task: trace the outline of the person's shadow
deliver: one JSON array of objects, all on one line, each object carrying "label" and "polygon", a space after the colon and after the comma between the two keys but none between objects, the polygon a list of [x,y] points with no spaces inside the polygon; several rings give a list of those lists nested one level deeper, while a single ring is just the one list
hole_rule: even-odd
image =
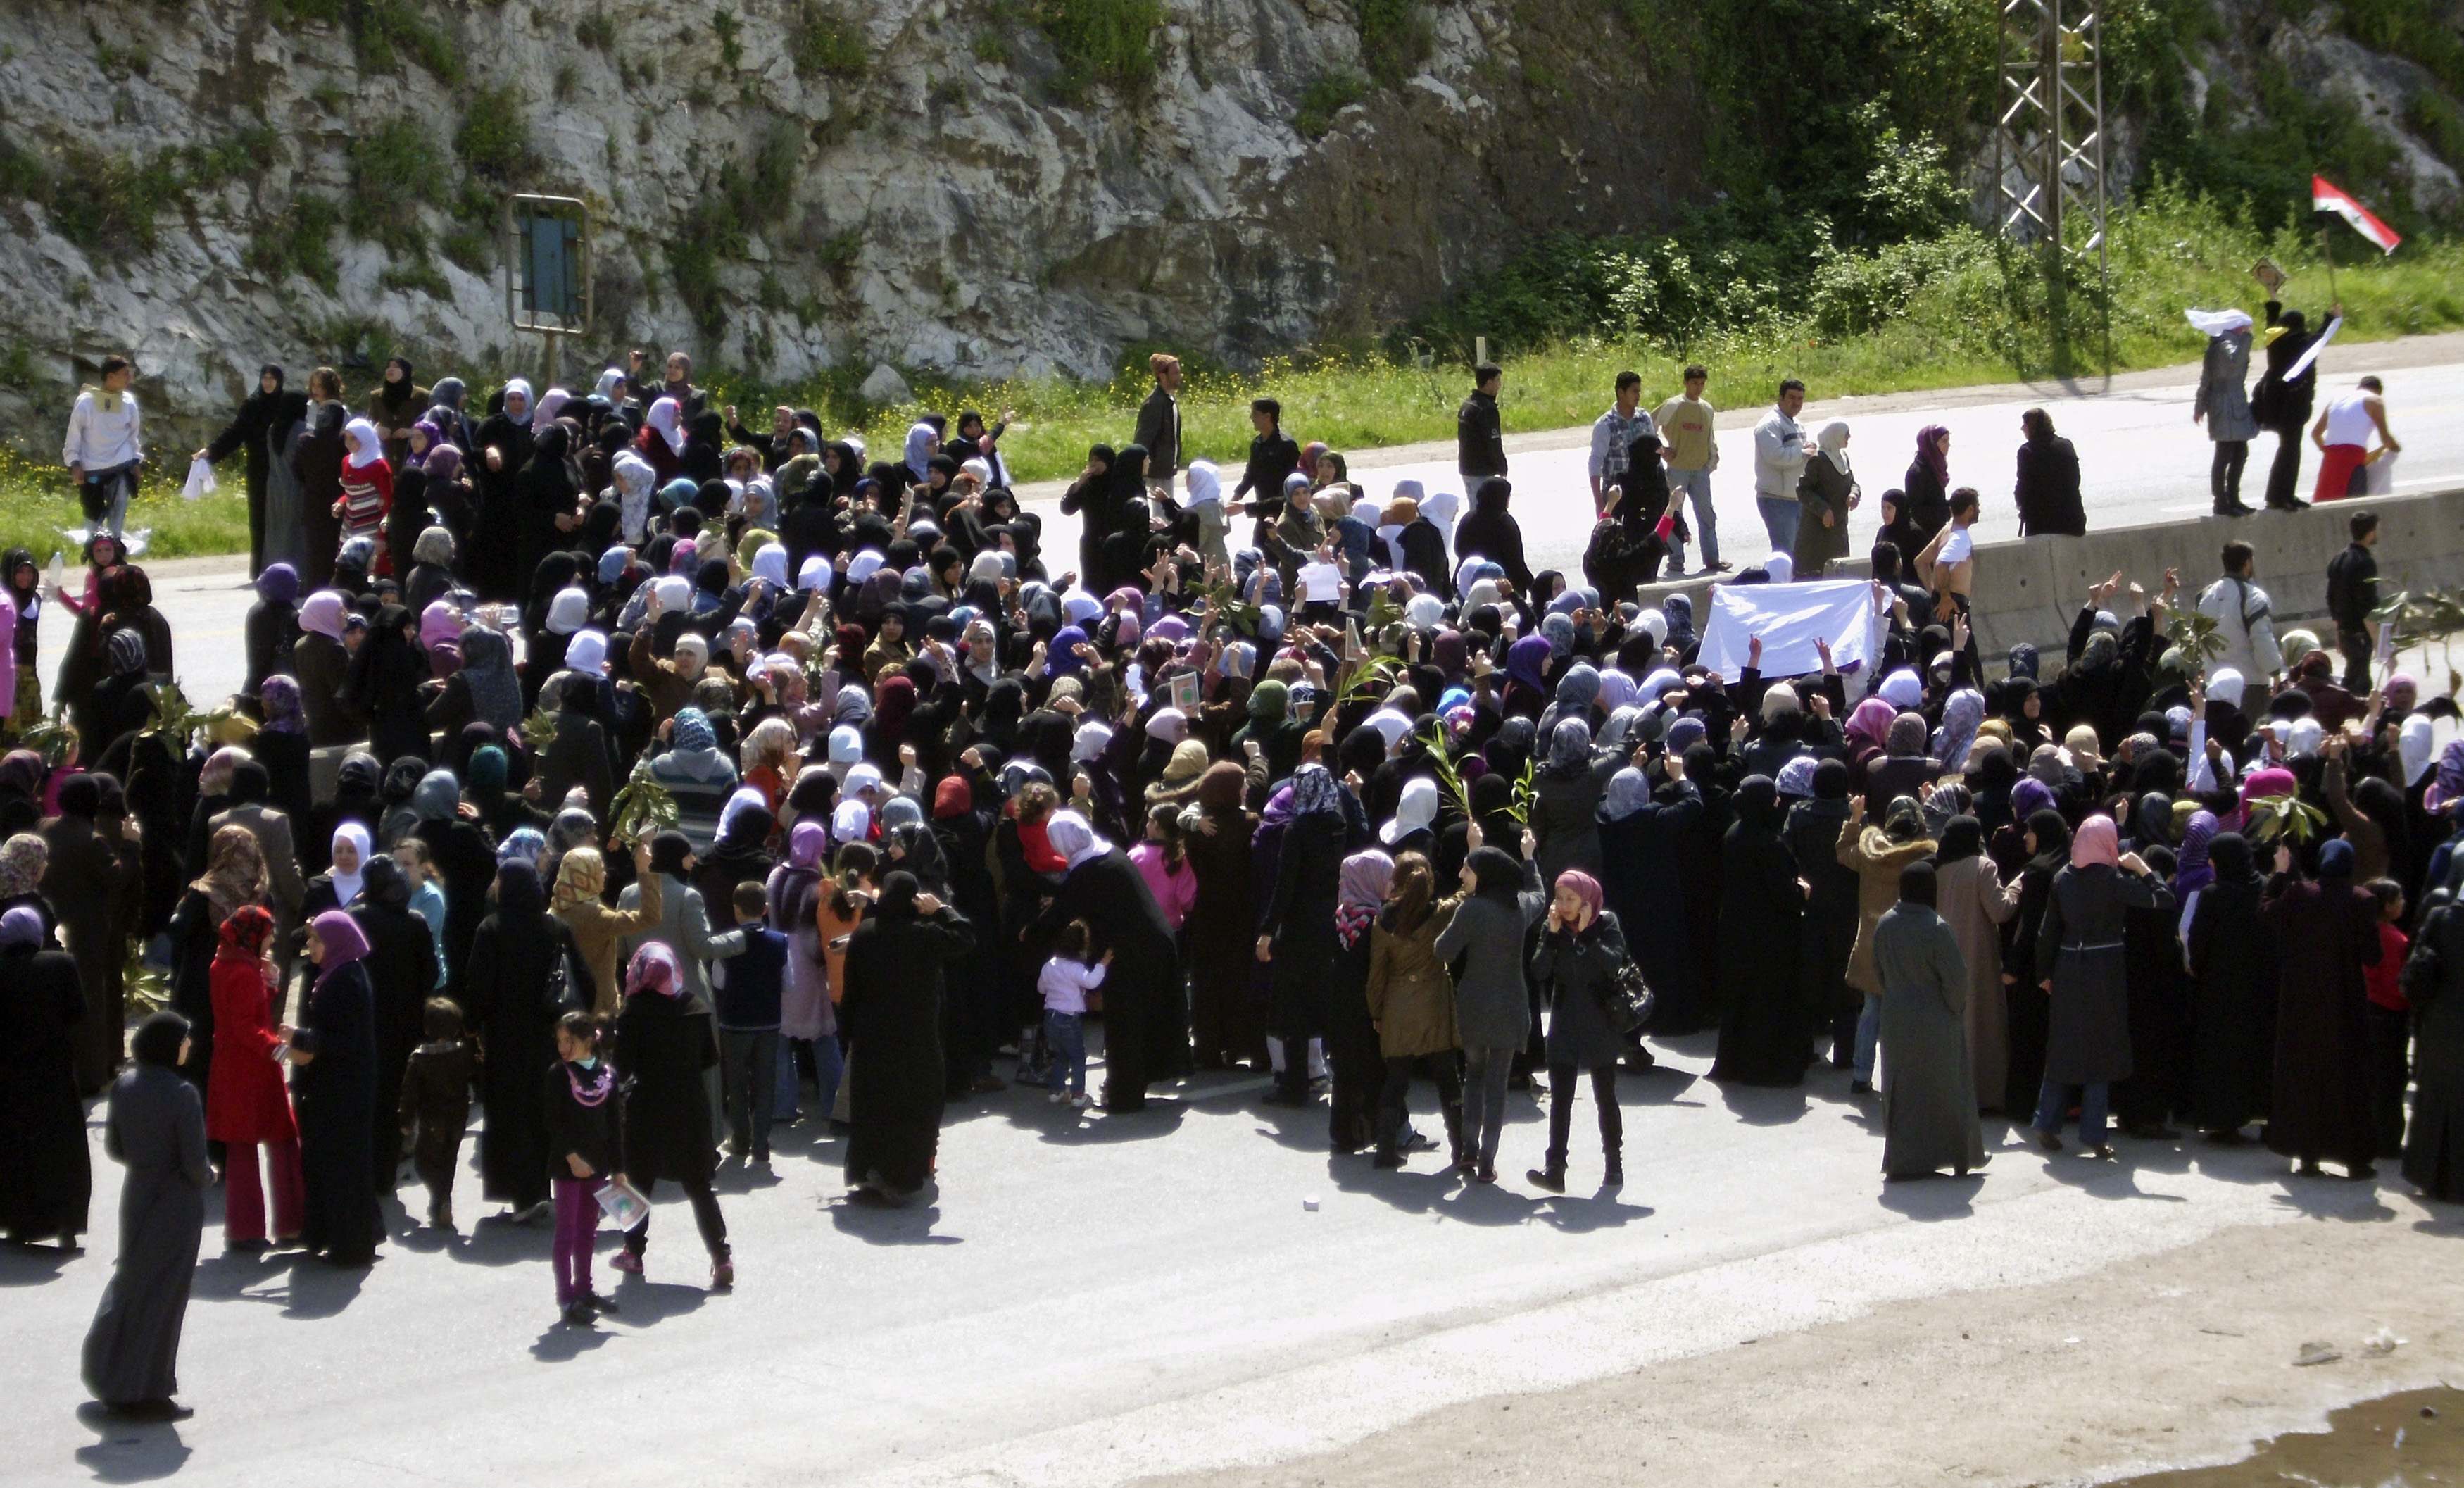
[{"label": "person's shadow", "polygon": [[599,1326],[579,1327],[566,1324],[560,1321],[544,1330],[530,1347],[530,1355],[543,1363],[564,1363],[605,1345],[611,1337],[610,1333]]},{"label": "person's shadow", "polygon": [[1986,1175],[1980,1171],[1954,1177],[1935,1174],[1885,1181],[1877,1202],[1883,1208],[1921,1223],[1970,1217],[1973,1212],[1972,1198],[1981,1188]]},{"label": "person's shadow", "polygon": [[101,1438],[75,1452],[75,1458],[98,1482],[133,1483],[157,1480],[175,1476],[186,1464],[192,1451],[182,1439],[175,1423],[130,1422],[115,1417],[99,1402],[89,1402],[77,1408],[77,1416]]},{"label": "person's shadow", "polygon": [[302,1254],[290,1268],[286,1300],[281,1315],[295,1319],[321,1319],[337,1316],[357,1299],[368,1277],[369,1267],[338,1267]]},{"label": "person's shadow", "polygon": [[0,1241],[0,1288],[38,1285],[56,1279],[63,1268],[85,1255],[84,1248],[65,1249],[50,1244],[27,1244]]},{"label": "person's shadow", "polygon": [[934,1233],[934,1227],[940,1217],[936,1190],[931,1199],[904,1207],[851,1194],[830,1201],[827,1207],[835,1229],[873,1246],[944,1246],[964,1243],[961,1236]]}]

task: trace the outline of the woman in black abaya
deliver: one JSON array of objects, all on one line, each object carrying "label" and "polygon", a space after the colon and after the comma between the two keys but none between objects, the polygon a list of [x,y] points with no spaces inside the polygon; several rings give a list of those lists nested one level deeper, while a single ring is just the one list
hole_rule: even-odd
[{"label": "woman in black abaya", "polygon": [[[1115,1113],[1142,1110],[1148,1084],[1186,1061],[1187,1033],[1177,949],[1173,933],[1144,878],[1128,857],[1095,833],[1076,811],[1056,811],[1046,823],[1047,841],[1067,862],[1065,878],[1049,908],[1027,933],[1041,944],[1072,920],[1084,919],[1093,931],[1090,954],[1111,953],[1114,961],[1103,986],[1106,1068],[1105,1110]],[[1331,942],[1331,901],[1326,915]]]},{"label": "woman in black abaya", "polygon": [[851,1127],[847,1145],[847,1182],[858,1193],[901,1203],[917,1195],[933,1178],[946,1087],[941,1025],[945,967],[972,952],[976,933],[956,912],[929,895],[920,894],[914,875],[902,871],[889,874],[871,912],[849,937],[845,963],[845,991],[839,1013],[850,1039],[849,1105]]},{"label": "woman in black abaya", "polygon": [[377,1045],[371,984],[364,962],[370,945],[355,920],[340,909],[319,914],[309,926],[307,955],[319,969],[306,999],[303,1024],[281,1030],[292,1048],[294,1096],[300,1136],[305,1202],[301,1247],[339,1267],[355,1268],[370,1264],[381,1231],[373,1177]]},{"label": "woman in black abaya", "polygon": [[1780,833],[1779,802],[1772,779],[1755,774],[1742,782],[1734,799],[1737,819],[1726,834],[1721,858],[1720,941],[1724,1014],[1712,1078],[1754,1085],[1800,1085],[1809,1057],[1811,1020],[1808,999],[1815,958],[1803,929],[1805,898],[1798,885],[1797,861]]},{"label": "woman in black abaya", "polygon": [[202,1236],[205,1191],[214,1180],[206,1146],[203,1107],[195,1088],[176,1072],[188,1026],[177,1013],[155,1012],[141,1024],[131,1042],[132,1064],[112,1085],[105,1135],[105,1150],[127,1168],[120,1200],[119,1247],[115,1267],[82,1347],[82,1376],[88,1390],[115,1413],[165,1420],[183,1413],[174,1404],[177,1354]]},{"label": "woman in black abaya", "polygon": [[[487,1115],[480,1141],[480,1165],[486,1195],[508,1202],[515,1220],[526,1223],[545,1217],[550,1197],[547,1111],[536,1096],[544,1073],[557,1062],[554,1026],[566,1008],[553,996],[554,974],[570,938],[562,923],[550,917],[537,868],[520,859],[502,864],[495,879],[494,909],[477,927],[466,971],[466,1011],[484,1053],[481,1085]],[[576,983],[568,971],[569,987],[590,987],[586,973]]]}]

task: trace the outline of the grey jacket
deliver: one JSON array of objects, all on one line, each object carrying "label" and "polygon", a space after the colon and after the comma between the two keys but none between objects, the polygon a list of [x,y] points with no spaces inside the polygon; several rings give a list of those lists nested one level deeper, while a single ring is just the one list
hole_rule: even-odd
[{"label": "grey jacket", "polygon": [[1513,909],[1479,893],[1468,896],[1434,946],[1439,961],[1450,964],[1459,956],[1466,957],[1456,982],[1456,1019],[1461,1045],[1466,1049],[1520,1049],[1529,1038],[1530,1015],[1523,952],[1525,931],[1543,914],[1548,900],[1535,864],[1524,863],[1525,885]]},{"label": "grey jacket", "polygon": [[2193,409],[2204,414],[2208,436],[2213,441],[2245,441],[2255,437],[2258,429],[2246,395],[2252,338],[2247,329],[2209,338]]},{"label": "grey jacket", "polygon": [[[682,967],[686,993],[711,1000],[705,964],[710,960],[734,957],[743,950],[744,935],[741,929],[714,934],[700,891],[671,876],[662,876],[660,922],[644,934],[626,936],[622,949],[627,963],[639,945],[651,941],[663,942],[674,951]],[[618,908],[624,911],[637,911],[641,898],[638,884],[629,884],[621,892]]]}]

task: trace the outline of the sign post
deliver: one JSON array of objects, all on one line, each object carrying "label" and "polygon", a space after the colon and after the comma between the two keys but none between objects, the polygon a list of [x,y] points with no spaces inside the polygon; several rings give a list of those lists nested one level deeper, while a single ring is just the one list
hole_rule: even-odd
[{"label": "sign post", "polygon": [[507,198],[504,218],[508,320],[515,330],[539,332],[544,338],[543,388],[556,384],[561,336],[588,330],[593,309],[593,263],[591,224],[588,204],[577,198],[516,193]]}]

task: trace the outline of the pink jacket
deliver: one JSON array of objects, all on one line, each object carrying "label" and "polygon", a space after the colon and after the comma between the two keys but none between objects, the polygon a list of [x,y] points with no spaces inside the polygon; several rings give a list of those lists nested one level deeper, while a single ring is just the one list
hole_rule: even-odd
[{"label": "pink jacket", "polygon": [[1194,905],[1198,891],[1195,870],[1185,859],[1177,875],[1167,871],[1162,845],[1152,841],[1140,841],[1130,853],[1130,857],[1144,878],[1172,928],[1178,931]]}]

